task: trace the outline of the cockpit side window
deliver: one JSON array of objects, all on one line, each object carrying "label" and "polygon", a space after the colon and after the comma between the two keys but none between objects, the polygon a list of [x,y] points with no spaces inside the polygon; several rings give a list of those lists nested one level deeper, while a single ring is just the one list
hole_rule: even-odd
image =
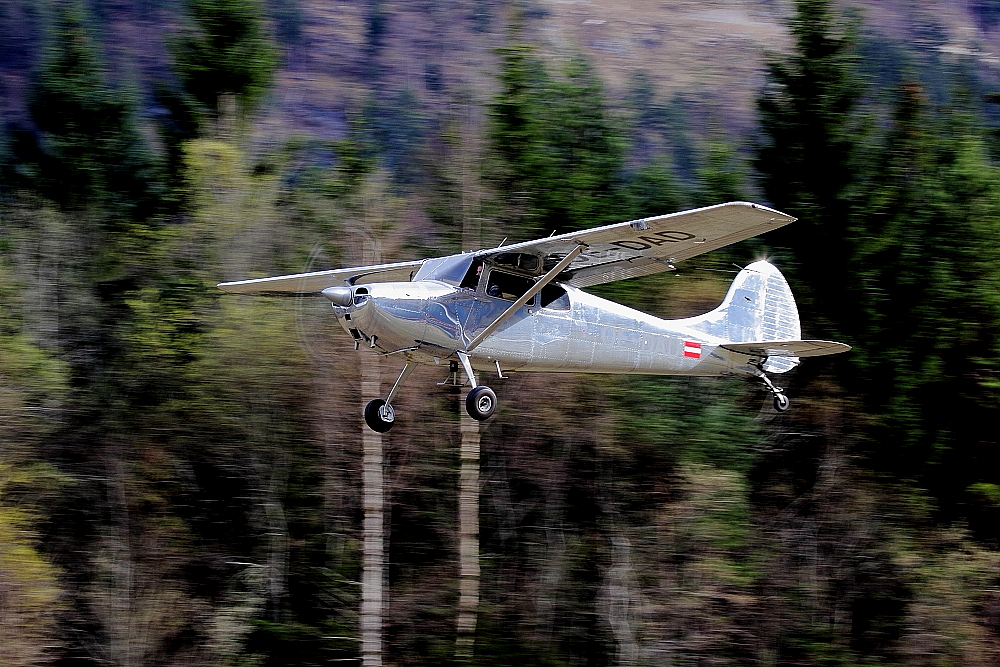
[{"label": "cockpit side window", "polygon": [[[495,270],[489,272],[486,290],[487,295],[511,301],[515,301],[531,288],[534,283],[531,279]],[[533,305],[535,299],[534,298],[529,301],[527,305]]]},{"label": "cockpit side window", "polygon": [[476,290],[484,267],[482,260],[475,260],[471,265],[460,285],[461,288],[467,289]]}]

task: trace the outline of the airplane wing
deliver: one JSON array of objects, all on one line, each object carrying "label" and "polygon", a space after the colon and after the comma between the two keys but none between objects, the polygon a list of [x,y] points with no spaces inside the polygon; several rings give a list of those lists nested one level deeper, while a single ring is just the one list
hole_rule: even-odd
[{"label": "airplane wing", "polygon": [[747,202],[732,202],[713,206],[600,227],[507,246],[477,253],[482,256],[504,253],[542,254],[545,258],[546,271],[581,242],[589,247],[568,266],[560,280],[578,287],[584,287],[671,270],[674,263],[766,232],[792,222],[796,219],[771,208]]},{"label": "airplane wing", "polygon": [[225,292],[241,294],[292,296],[316,294],[330,286],[352,285],[360,281],[368,283],[384,282],[409,281],[414,273],[420,268],[425,260],[415,260],[406,262],[347,268],[221,283],[216,286]]},{"label": "airplane wing", "polygon": [[851,346],[838,342],[817,340],[805,340],[789,341],[764,341],[724,343],[719,347],[744,354],[771,357],[810,357],[836,354],[849,351]]},{"label": "airplane wing", "polygon": [[[525,253],[544,256],[544,270],[548,271],[582,243],[587,246],[557,278],[578,287],[583,287],[651,274],[672,269],[674,263],[766,232],[792,222],[795,218],[761,205],[745,202],[733,202],[708,207],[621,223],[476,252],[481,257],[507,253]],[[407,262],[348,268],[222,283],[217,287],[229,293],[268,295],[294,295],[317,294],[327,287],[367,282],[409,281],[425,260]]]}]

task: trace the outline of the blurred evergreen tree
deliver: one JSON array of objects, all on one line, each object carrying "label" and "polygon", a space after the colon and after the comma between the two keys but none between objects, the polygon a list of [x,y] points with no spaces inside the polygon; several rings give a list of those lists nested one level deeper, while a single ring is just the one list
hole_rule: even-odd
[{"label": "blurred evergreen tree", "polygon": [[937,122],[928,115],[920,86],[911,83],[901,89],[891,132],[887,135],[863,211],[864,232],[853,264],[859,285],[864,322],[863,343],[854,355],[859,381],[880,419],[879,458],[899,457],[888,465],[908,476],[925,476],[924,483],[949,504],[955,503],[969,483],[1000,481],[993,472],[1000,462],[985,443],[997,442],[993,427],[1000,402],[995,378],[1000,369],[1000,269],[1000,192],[997,167],[991,165],[983,138],[960,112]]},{"label": "blurred evergreen tree", "polygon": [[695,193],[695,205],[706,206],[725,202],[742,200],[746,198],[744,186],[745,175],[741,171],[737,154],[725,143],[716,141],[710,143],[705,150],[702,167],[696,173],[697,187]]},{"label": "blurred evergreen tree", "polygon": [[[244,120],[257,108],[270,85],[278,62],[277,52],[265,29],[264,9],[259,0],[185,0],[188,22],[171,45],[174,73],[180,85],[163,81],[154,83],[154,93],[162,111],[159,128],[166,154],[166,171],[172,202],[182,206],[185,194],[184,175],[184,146],[186,142],[210,132],[205,123],[210,120]],[[297,16],[297,4],[283,1],[273,5],[279,16]],[[297,39],[279,19],[279,26],[289,40]],[[227,108],[227,100],[231,100],[234,108]]]},{"label": "blurred evergreen tree", "polygon": [[629,161],[643,164],[663,158],[658,153],[668,154],[674,173],[685,185],[696,179],[697,163],[697,152],[691,140],[692,129],[691,112],[697,107],[681,93],[676,93],[666,104],[657,99],[654,79],[646,70],[638,69],[632,75],[624,102],[630,114]]},{"label": "blurred evergreen tree", "polygon": [[566,231],[591,227],[617,220],[621,217],[620,182],[624,151],[623,141],[606,114],[602,86],[588,63],[581,58],[573,58],[561,79],[551,79],[541,62],[532,57],[530,47],[514,46],[500,50],[502,69],[499,77],[502,90],[491,107],[490,145],[497,158],[496,185],[503,198],[509,223],[519,223],[528,231]]},{"label": "blurred evergreen tree", "polygon": [[377,77],[380,71],[378,61],[385,43],[385,39],[390,15],[382,0],[371,0],[365,20],[365,53],[367,57],[366,72]]},{"label": "blurred evergreen tree", "polygon": [[147,218],[156,210],[159,189],[156,164],[146,148],[136,124],[134,96],[127,90],[113,88],[106,82],[98,51],[88,32],[82,7],[76,1],[58,5],[41,66],[32,83],[28,107],[34,130],[14,132],[10,163],[5,170],[4,180],[9,188],[29,188],[67,211],[102,211],[101,217],[110,223]]},{"label": "blurred evergreen tree", "polygon": [[681,209],[685,196],[669,169],[662,164],[654,162],[633,172],[623,188],[621,206],[617,213],[618,221],[671,213]]},{"label": "blurred evergreen tree", "polygon": [[203,111],[214,117],[221,114],[225,96],[234,96],[238,114],[244,116],[253,111],[270,85],[277,62],[277,55],[264,27],[263,10],[258,0],[186,0],[185,4],[190,21],[172,47],[175,72],[180,80],[185,94]]},{"label": "blurred evergreen tree", "polygon": [[[841,382],[862,395],[872,416],[867,425],[872,465],[902,478],[918,480],[939,499],[945,512],[963,514],[970,484],[994,484],[997,461],[992,423],[997,419],[997,360],[1000,349],[1000,300],[997,295],[1000,230],[1000,193],[982,133],[964,112],[957,109],[939,119],[928,113],[919,84],[902,86],[888,132],[881,142],[867,141],[863,158],[856,109],[860,94],[853,66],[851,27],[837,37],[826,0],[799,0],[792,26],[797,51],[786,61],[770,65],[771,86],[758,102],[767,143],[759,149],[756,163],[769,199],[778,207],[802,219],[766,238],[793,253],[805,319],[825,318],[831,335],[844,335],[856,350],[842,361]],[[992,513],[990,498],[979,493],[979,504]],[[831,259],[844,270],[832,270]]]},{"label": "blurred evergreen tree", "polygon": [[4,171],[4,186],[11,192],[34,193],[33,204],[43,210],[53,205],[60,213],[27,215],[23,219],[32,232],[58,250],[43,261],[56,263],[64,270],[63,278],[46,297],[59,301],[61,326],[54,344],[71,359],[75,381],[86,387],[107,370],[107,363],[122,352],[120,327],[127,316],[121,296],[150,275],[149,267],[143,265],[155,237],[149,224],[160,209],[161,172],[143,139],[136,122],[134,96],[127,90],[115,89],[106,82],[101,56],[88,31],[83,8],[78,2],[57,3],[43,62],[32,83],[28,108],[34,129],[15,133],[8,165]]},{"label": "blurred evergreen tree", "polygon": [[187,203],[183,201],[186,194],[184,164],[185,144],[198,136],[203,124],[203,114],[199,113],[197,105],[190,96],[162,82],[153,82],[153,91],[157,104],[162,110],[157,119],[157,129],[164,148],[163,169],[165,185],[164,204],[174,209],[183,208]]},{"label": "blurred evergreen tree", "polygon": [[426,165],[433,160],[424,154],[430,124],[418,98],[411,90],[405,88],[396,92],[381,91],[368,99],[363,107],[361,118],[350,128],[351,140],[359,142],[359,146],[376,154],[379,160],[393,175],[394,182],[405,189],[425,185],[426,171],[433,168]]},{"label": "blurred evergreen tree", "polygon": [[789,24],[795,45],[791,56],[768,63],[768,83],[757,103],[764,141],[758,148],[755,162],[766,197],[777,208],[799,218],[798,222],[768,235],[768,242],[793,249],[796,266],[782,265],[782,269],[802,280],[795,293],[807,318],[823,315],[839,326],[850,314],[839,308],[845,289],[842,273],[832,269],[852,255],[850,223],[851,186],[855,183],[854,153],[858,142],[858,125],[853,114],[861,94],[861,84],[854,72],[855,26],[838,24],[832,14],[829,0],[795,0],[796,11]]}]

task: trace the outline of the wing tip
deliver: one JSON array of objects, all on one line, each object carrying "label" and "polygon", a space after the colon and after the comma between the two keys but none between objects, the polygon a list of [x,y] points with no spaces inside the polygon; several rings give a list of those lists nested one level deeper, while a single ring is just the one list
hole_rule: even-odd
[{"label": "wing tip", "polygon": [[[797,218],[773,208],[753,202],[738,200],[718,205],[721,206],[742,206],[751,208],[760,211],[772,214],[780,218],[780,221],[788,223],[796,221]],[[773,220],[776,222],[779,220]]]}]

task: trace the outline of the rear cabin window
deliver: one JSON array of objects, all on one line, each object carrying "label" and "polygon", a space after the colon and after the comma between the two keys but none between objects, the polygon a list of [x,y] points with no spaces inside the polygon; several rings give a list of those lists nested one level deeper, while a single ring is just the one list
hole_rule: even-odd
[{"label": "rear cabin window", "polygon": [[524,253],[501,253],[492,257],[492,261],[498,265],[507,266],[515,268],[519,268],[526,271],[533,272],[537,270],[539,265],[539,260],[538,256]]},{"label": "rear cabin window", "polygon": [[542,289],[540,294],[541,298],[540,300],[541,306],[547,308],[555,310],[570,310],[571,306],[567,292],[561,287],[549,284]]},{"label": "rear cabin window", "polygon": [[[486,293],[491,296],[511,301],[515,301],[531,288],[535,281],[528,278],[493,270],[489,275]],[[534,299],[530,299],[527,305],[533,305]]]}]

